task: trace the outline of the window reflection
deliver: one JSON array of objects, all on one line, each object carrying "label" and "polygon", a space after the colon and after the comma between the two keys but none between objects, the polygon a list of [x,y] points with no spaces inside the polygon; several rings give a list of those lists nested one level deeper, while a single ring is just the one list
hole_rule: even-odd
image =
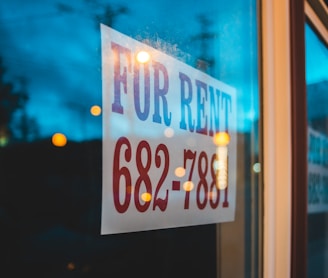
[{"label": "window reflection", "polygon": [[306,40],[306,73],[308,120],[308,277],[327,277],[328,273],[327,263],[328,257],[328,175],[327,159],[328,149],[328,59],[328,51],[327,47],[319,38],[309,25],[306,24],[305,28]]},{"label": "window reflection", "polygon": [[[259,149],[255,149],[258,133],[257,128],[259,113],[258,103],[257,30],[256,1],[167,1],[127,0],[105,1],[73,0],[69,2],[57,1],[36,1],[6,0],[0,2],[0,153],[0,231],[0,254],[5,254],[5,259],[0,262],[0,277],[23,277],[29,274],[35,277],[129,277],[133,276],[154,277],[216,277],[218,268],[222,277],[250,277],[257,269],[257,260],[249,261],[257,255],[258,245],[250,238],[256,238],[258,225],[257,210],[257,182],[251,176],[251,161],[257,161]],[[143,233],[121,234],[114,237],[103,237],[99,235],[102,186],[102,120],[100,36],[100,22],[153,47],[236,88],[238,96],[238,172],[234,174],[238,184],[236,222],[222,226],[217,230],[214,225],[208,225]],[[194,190],[196,185],[189,180],[182,188],[187,191]],[[174,129],[166,128],[163,136],[170,138],[175,136]],[[195,147],[195,140],[191,137],[186,144]],[[176,176],[182,176],[185,169],[180,169]],[[145,203],[153,196],[143,196]],[[132,186],[127,186],[127,193],[133,191]],[[216,199],[215,193],[208,198]]]},{"label": "window reflection", "polygon": [[[25,121],[29,121],[29,139],[49,137],[58,126],[71,138],[78,141],[86,139],[101,138],[101,120],[90,117],[84,104],[101,103],[101,92],[99,48],[99,22],[114,27],[121,32],[135,38],[210,74],[238,89],[240,97],[240,105],[239,126],[241,130],[250,129],[252,122],[258,118],[257,99],[251,96],[257,91],[256,85],[251,82],[257,75],[256,63],[250,63],[245,59],[256,59],[256,37],[249,37],[250,27],[252,34],[256,34],[256,17],[242,20],[241,9],[234,9],[238,5],[247,7],[248,3],[224,4],[225,12],[221,15],[222,9],[219,3],[209,1],[199,9],[191,9],[189,1],[180,1],[178,9],[172,9],[170,1],[161,1],[156,4],[159,8],[154,8],[145,0],[135,4],[125,1],[118,1],[114,4],[101,1],[74,1],[67,4],[54,2],[34,3],[38,8],[18,8],[20,0],[2,2],[1,7],[1,34],[8,39],[1,41],[3,66],[5,70],[3,74],[7,81],[15,84],[11,91],[21,92],[27,96],[25,104],[21,103],[20,109],[25,109]],[[168,12],[174,20],[163,21]],[[23,132],[17,127],[10,127],[10,131]],[[29,67],[16,67],[23,62]],[[73,124],[79,117],[83,123]],[[21,77],[25,79],[24,84],[19,85]],[[16,139],[24,135],[12,134]],[[18,119],[10,119],[17,125]],[[76,92],[77,97],[71,92]],[[184,16],[180,15],[183,10]]]}]

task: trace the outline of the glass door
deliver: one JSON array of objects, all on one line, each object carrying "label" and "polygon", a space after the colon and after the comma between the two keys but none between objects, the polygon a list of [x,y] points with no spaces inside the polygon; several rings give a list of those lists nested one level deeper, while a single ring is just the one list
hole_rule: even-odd
[{"label": "glass door", "polygon": [[308,273],[307,277],[327,277],[328,273],[327,260],[328,262],[328,109],[328,59],[327,36],[324,41],[319,33],[308,22],[305,27],[306,45],[306,70],[308,125],[308,246],[308,252],[307,256],[308,268]]},{"label": "glass door", "polygon": [[260,112],[259,95],[258,0],[222,1],[108,0],[41,1],[5,0],[0,3],[0,252],[0,277],[164,277],[260,277],[261,223],[261,142],[259,138]]}]

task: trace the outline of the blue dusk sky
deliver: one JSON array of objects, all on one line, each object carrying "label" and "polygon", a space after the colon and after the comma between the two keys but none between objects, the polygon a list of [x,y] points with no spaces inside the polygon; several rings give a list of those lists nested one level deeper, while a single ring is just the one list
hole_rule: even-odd
[{"label": "blue dusk sky", "polygon": [[[195,67],[195,60],[203,54],[199,38],[200,33],[205,31],[212,37],[205,43],[208,57],[214,59],[215,63],[211,70],[211,75],[237,89],[239,119],[238,123],[240,131],[249,129],[259,113],[258,101],[257,32],[257,15],[254,1],[192,1],[188,0],[172,1],[163,0],[153,1],[142,0],[134,1],[125,0],[117,1],[108,1],[74,0],[67,2],[62,1],[40,0],[25,1],[21,0],[6,0],[0,2],[0,55],[3,65],[6,69],[6,79],[14,83],[18,90],[24,87],[29,96],[26,109],[29,116],[36,119],[41,137],[51,136],[54,132],[62,132],[73,140],[84,140],[102,137],[102,117],[95,117],[90,114],[89,110],[92,105],[102,105],[101,59],[100,38],[100,23],[111,24],[113,28],[135,39],[148,42],[162,51]],[[104,17],[106,10],[114,16],[112,22]],[[206,29],[202,30],[200,18],[205,19]]]}]

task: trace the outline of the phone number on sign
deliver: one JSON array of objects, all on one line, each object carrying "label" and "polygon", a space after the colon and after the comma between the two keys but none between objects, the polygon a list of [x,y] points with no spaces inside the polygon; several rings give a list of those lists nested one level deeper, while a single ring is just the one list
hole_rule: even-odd
[{"label": "phone number on sign", "polygon": [[[155,149],[152,149],[148,142],[144,140],[139,142],[134,150],[129,140],[125,137],[122,137],[117,140],[114,151],[113,164],[113,196],[114,206],[118,213],[122,213],[126,212],[133,201],[138,212],[144,212],[150,209],[154,210],[158,207],[161,211],[165,211],[169,203],[169,199],[170,193],[169,189],[161,190],[168,176],[170,165],[170,157],[168,148],[163,144],[157,145]],[[183,154],[183,167],[176,168],[176,175],[181,177],[187,174],[188,180],[183,183],[184,197],[184,209],[189,209],[190,203],[190,194],[196,194],[196,201],[197,207],[201,210],[208,206],[213,209],[218,208],[220,201],[220,191],[224,193],[223,207],[229,207],[228,196],[228,185],[223,189],[219,189],[217,185],[217,180],[219,168],[217,154],[211,154],[210,156],[204,151],[199,152],[188,149],[184,149]],[[150,169],[153,163],[159,172],[159,179],[155,182],[150,176]],[[181,182],[177,180],[170,181],[173,191],[181,191]],[[138,175],[134,181],[130,169],[137,168]],[[197,182],[195,189],[193,190],[194,185],[192,180]],[[197,170],[194,172],[195,166]]]}]

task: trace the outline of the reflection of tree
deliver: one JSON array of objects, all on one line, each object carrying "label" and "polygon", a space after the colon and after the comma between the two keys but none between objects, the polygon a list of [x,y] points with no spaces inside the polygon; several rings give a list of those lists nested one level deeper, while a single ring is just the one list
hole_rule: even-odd
[{"label": "reflection of tree", "polygon": [[[88,10],[93,12],[94,16],[93,15],[93,20],[95,20],[97,25],[97,28],[99,28],[99,23],[102,23],[112,28],[117,17],[121,15],[127,14],[129,13],[129,9],[125,6],[121,5],[115,5],[107,3],[101,3],[97,1],[91,0],[85,0],[89,7]],[[63,13],[83,13],[82,11],[74,7],[67,4],[59,3],[57,3],[56,6],[59,11]]]},{"label": "reflection of tree", "polygon": [[20,93],[14,91],[14,84],[10,82],[6,82],[4,79],[5,69],[2,64],[2,60],[0,60],[0,135],[1,145],[5,144],[9,137],[11,132],[9,127],[11,122],[14,111],[19,108],[20,97],[21,99]]},{"label": "reflection of tree", "polygon": [[[35,120],[30,118],[27,114],[26,109],[26,104],[28,100],[28,95],[26,89],[26,84],[25,79],[21,79],[18,83],[21,87],[18,90],[13,82],[5,80],[5,68],[2,64],[2,60],[0,58],[0,146],[4,146],[8,143],[10,139],[17,140],[26,140],[30,138],[32,134],[35,135],[37,134],[37,125]],[[17,116],[16,112],[21,111],[20,115]]]},{"label": "reflection of tree", "polygon": [[38,127],[36,119],[33,118],[28,115],[26,109],[26,105],[29,98],[28,99],[27,88],[27,82],[25,78],[22,77],[18,79],[20,84],[21,90],[20,111],[20,113],[15,122],[14,130],[16,130],[15,137],[18,139],[25,141],[29,141],[29,140],[37,138],[39,136]]},{"label": "reflection of tree", "polygon": [[128,8],[124,6],[120,6],[115,8],[109,4],[107,4],[103,6],[103,10],[102,13],[96,15],[95,20],[96,18],[97,23],[100,22],[110,27],[113,27],[114,22],[117,17],[121,15],[129,13],[128,12]]},{"label": "reflection of tree", "polygon": [[328,111],[327,107],[328,99],[328,80],[324,80],[316,83],[307,84],[307,94],[308,116],[308,125],[314,129],[324,134],[328,134]]}]

